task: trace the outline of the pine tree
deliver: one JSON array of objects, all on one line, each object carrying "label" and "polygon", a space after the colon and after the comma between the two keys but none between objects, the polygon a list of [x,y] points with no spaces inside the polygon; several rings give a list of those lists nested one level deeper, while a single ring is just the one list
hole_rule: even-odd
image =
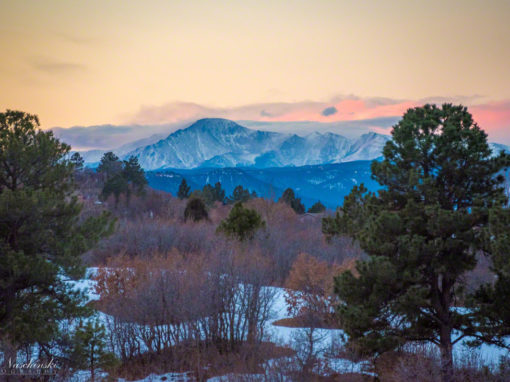
[{"label": "pine tree", "polygon": [[84,322],[82,321],[75,331],[73,341],[73,349],[71,355],[71,364],[76,369],[88,369],[90,372],[90,380],[95,382],[96,370],[114,367],[118,362],[114,354],[108,351],[105,339],[106,332],[104,327],[98,319],[89,319]]},{"label": "pine tree", "polygon": [[83,169],[84,165],[84,160],[81,155],[77,152],[74,152],[70,159],[71,163],[73,163],[76,171],[80,171]]},{"label": "pine tree", "polygon": [[298,214],[302,214],[305,212],[305,208],[303,204],[301,203],[301,199],[296,197],[294,192],[291,188],[287,188],[283,193],[279,201],[284,203],[288,205]]},{"label": "pine tree", "polygon": [[220,201],[218,202],[224,203],[226,198],[225,191],[222,187],[220,182],[217,182],[214,187],[213,190],[213,202],[216,201]]},{"label": "pine tree", "polygon": [[179,199],[184,200],[182,199],[186,199],[189,197],[191,188],[188,186],[185,178],[183,178],[180,184],[177,195]]},{"label": "pine tree", "polygon": [[196,222],[202,220],[208,220],[208,214],[205,203],[199,198],[192,197],[188,201],[184,213],[184,217],[185,221],[190,220]]},{"label": "pine tree", "polygon": [[246,202],[251,199],[256,197],[256,193],[255,192],[249,193],[251,192],[247,189],[243,188],[243,186],[239,185],[234,188],[234,189],[231,196],[227,198],[227,202],[230,204],[234,204],[238,202]]},{"label": "pine tree", "polygon": [[[397,348],[410,341],[424,341],[438,345],[441,356],[441,372],[443,381],[451,381],[453,377],[452,351],[454,344],[469,336],[477,338],[480,342],[493,342],[510,333],[508,307],[505,311],[507,321],[490,320],[491,316],[509,295],[510,289],[506,271],[499,275],[495,284],[483,287],[470,297],[465,290],[466,274],[476,266],[478,254],[484,253],[491,258],[496,268],[500,258],[503,264],[509,264],[509,251],[500,251],[502,241],[508,240],[509,218],[500,172],[508,165],[508,156],[502,153],[492,158],[485,134],[474,122],[466,107],[444,104],[441,109],[432,104],[408,110],[392,132],[392,138],[383,149],[384,160],[372,162],[372,177],[385,187],[376,194],[370,193],[362,186],[354,188],[335,217],[323,219],[323,230],[327,235],[348,234],[357,239],[369,256],[369,260],[357,262],[358,278],[348,271],[336,278],[336,290],[341,302],[338,311],[340,321],[351,342],[362,352],[377,354]],[[463,310],[455,309],[456,304],[471,299],[473,309]],[[484,299],[488,302],[486,311],[479,305]],[[500,301],[494,300],[496,293],[501,293]],[[495,216],[501,217],[496,225]]]},{"label": "pine tree", "polygon": [[134,156],[130,156],[128,160],[123,162],[122,176],[125,180],[126,184],[126,202],[129,203],[130,197],[132,193],[138,196],[144,195],[145,191],[145,187],[148,183],[146,179],[144,171],[139,164],[138,159]]},{"label": "pine tree", "polygon": [[224,203],[225,201],[225,191],[223,190],[220,182],[217,182],[214,187],[209,184],[206,184],[201,191],[194,191],[192,196],[202,199],[205,204],[209,206],[213,205],[217,201]]},{"label": "pine tree", "polygon": [[98,240],[112,232],[113,222],[107,214],[84,219],[80,217],[82,207],[78,201],[73,180],[74,165],[67,159],[70,147],[56,139],[51,132],[40,131],[38,117],[22,112],[8,110],[0,116],[0,342],[5,351],[3,360],[16,359],[16,349],[23,345],[28,346],[35,343],[45,344],[59,336],[60,321],[85,314],[80,293],[73,290],[69,283],[63,282],[64,278],[83,276],[84,270],[81,266],[80,255],[93,247]]},{"label": "pine tree", "polygon": [[326,209],[326,207],[319,201],[318,201],[309,208],[308,212],[311,213],[321,213],[325,211]]},{"label": "pine tree", "polygon": [[234,205],[227,218],[221,222],[218,228],[218,232],[221,232],[233,238],[243,241],[248,239],[252,239],[256,231],[261,228],[265,227],[265,223],[255,209],[244,208],[241,202],[239,202]]},{"label": "pine tree", "polygon": [[97,172],[104,174],[104,185],[101,194],[101,198],[105,200],[113,194],[115,198],[115,206],[117,207],[119,201],[120,195],[124,194],[126,197],[126,204],[129,204],[130,198],[133,193],[139,196],[144,194],[147,183],[144,171],[139,164],[137,157],[131,156],[127,161],[121,161],[113,152],[108,152],[103,155]]},{"label": "pine tree", "polygon": [[121,173],[122,171],[122,163],[118,157],[112,152],[106,152],[101,159],[96,172],[103,174],[104,179],[105,181]]},{"label": "pine tree", "polygon": [[117,173],[105,181],[101,194],[101,199],[106,200],[113,194],[115,199],[115,207],[117,207],[121,194],[126,194],[127,195],[129,187],[128,183],[126,179],[122,173]]}]

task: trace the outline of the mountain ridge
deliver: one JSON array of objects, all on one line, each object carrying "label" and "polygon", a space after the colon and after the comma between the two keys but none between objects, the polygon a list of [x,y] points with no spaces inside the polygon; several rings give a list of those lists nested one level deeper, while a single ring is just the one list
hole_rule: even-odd
[{"label": "mountain ridge", "polygon": [[[363,160],[373,160],[381,157],[383,147],[391,137],[370,131],[356,138],[349,138],[333,132],[312,132],[304,135],[250,129],[234,121],[218,118],[204,118],[194,122],[169,134],[157,134],[125,144],[112,151],[123,159],[133,156],[137,157],[142,167],[148,171],[171,169],[178,169],[244,167],[262,168],[285,167],[341,163]],[[88,167],[96,167],[101,156],[106,150],[93,150],[82,153]],[[510,147],[497,143],[489,143],[495,152],[501,150],[510,151]]]},{"label": "mountain ridge", "polygon": [[[303,137],[295,134],[261,131],[247,128],[233,121],[217,118],[206,118],[197,121],[186,128],[177,130],[158,142],[133,150],[124,156],[136,156],[145,170],[184,169],[206,167],[250,167],[261,168],[298,166],[344,162],[348,154],[356,160],[372,160],[379,156],[383,145],[389,138],[380,134],[372,133],[362,135],[358,140],[351,140],[338,134],[313,132]],[[364,147],[359,141],[373,141],[375,148],[364,153],[356,153],[352,147]]]}]

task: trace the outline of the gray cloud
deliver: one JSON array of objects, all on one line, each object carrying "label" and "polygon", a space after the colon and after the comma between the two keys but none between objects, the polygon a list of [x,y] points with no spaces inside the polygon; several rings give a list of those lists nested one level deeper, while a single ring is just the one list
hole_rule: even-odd
[{"label": "gray cloud", "polygon": [[338,111],[335,106],[331,106],[324,109],[321,113],[324,116],[328,116],[336,114]]},{"label": "gray cloud", "polygon": [[[156,125],[115,125],[79,126],[68,128],[55,127],[52,130],[57,137],[71,146],[75,150],[108,150],[115,149],[125,144],[149,137],[156,134],[165,136],[181,128],[185,128],[194,122],[196,118],[175,123]],[[325,123],[309,121],[279,122],[266,122],[254,120],[237,120],[240,124],[249,128],[267,131],[273,131],[303,135],[316,131],[321,132],[333,132],[353,139],[364,133],[371,131],[375,125],[381,129],[390,129],[401,117],[383,117],[379,118],[351,121],[331,122]]]},{"label": "gray cloud", "polygon": [[71,73],[83,71],[87,68],[84,65],[76,63],[60,61],[56,60],[52,58],[44,57],[34,57],[29,59],[29,63],[34,69],[51,74],[56,74]]},{"label": "gray cloud", "polygon": [[55,135],[64,142],[70,145],[76,150],[83,150],[96,149],[105,150],[117,148],[127,143],[157,134],[168,134],[187,125],[184,123],[176,124],[152,125],[141,126],[139,125],[125,125],[117,126],[113,125],[83,126],[78,126],[67,128],[56,127],[51,129]]},{"label": "gray cloud", "polygon": [[[303,135],[314,131],[325,132],[333,132],[351,138],[357,137],[364,133],[371,131],[388,134],[392,128],[401,118],[402,114],[376,117],[371,117],[376,113],[367,113],[365,119],[362,112],[358,118],[346,118],[348,114],[331,105],[346,99],[353,100],[360,99],[353,96],[342,98],[338,97],[335,101],[323,102],[315,102],[309,101],[290,103],[261,103],[229,108],[220,108],[208,107],[193,103],[180,102],[170,103],[158,106],[143,106],[137,113],[123,115],[124,125],[119,126],[105,125],[85,127],[59,128],[52,129],[56,135],[75,149],[83,150],[88,149],[113,149],[125,144],[156,134],[161,135],[167,135],[180,128],[184,128],[201,118],[225,118],[237,121],[242,125],[253,129],[291,133]],[[369,108],[396,104],[402,101],[385,98],[367,98],[362,100]],[[293,116],[293,112],[299,119],[302,115],[315,116],[334,116],[326,122],[285,119],[287,115]],[[427,100],[457,102],[461,98],[465,100],[478,99],[478,95],[470,97],[458,97],[454,99],[434,97]],[[343,112],[343,119],[335,120]],[[501,139],[497,141],[507,141]]]},{"label": "gray cloud", "polygon": [[52,130],[57,137],[63,141],[69,144],[74,148],[89,148],[106,149],[111,148],[118,144],[120,138],[121,142],[124,137],[131,135],[134,128],[133,126],[123,126],[102,125],[96,126],[83,127],[79,126],[70,128],[53,128]]},{"label": "gray cloud", "polygon": [[78,35],[71,34],[59,31],[54,31],[56,32],[52,32],[53,35],[66,42],[78,45],[86,45],[97,42],[99,41],[97,37],[94,37]]},{"label": "gray cloud", "polygon": [[448,103],[453,103],[470,104],[470,105],[479,103],[484,102],[488,100],[488,98],[482,95],[474,94],[475,95],[461,96],[458,95],[453,97],[435,96],[423,98],[419,100],[422,103],[433,103],[437,104]]},{"label": "gray cloud", "polygon": [[321,102],[308,102],[282,103],[267,103],[253,104],[231,108],[216,108],[208,107],[193,103],[181,102],[170,103],[159,106],[143,106],[138,112],[131,116],[126,115],[127,123],[146,124],[171,123],[186,120],[195,120],[208,117],[225,118],[236,120],[257,120],[261,117],[267,117],[276,118],[295,111],[303,110],[315,114],[319,114],[327,105]]}]

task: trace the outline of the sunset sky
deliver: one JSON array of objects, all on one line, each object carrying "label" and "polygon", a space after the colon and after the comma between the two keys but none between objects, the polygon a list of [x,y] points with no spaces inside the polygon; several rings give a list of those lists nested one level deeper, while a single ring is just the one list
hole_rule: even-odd
[{"label": "sunset sky", "polygon": [[479,124],[489,132],[491,140],[510,144],[510,1],[408,1],[345,1],[323,0],[308,1],[252,0],[238,1],[162,0],[132,1],[120,0],[84,1],[0,0],[0,44],[2,55],[0,62],[0,109],[19,109],[39,115],[44,128],[112,124],[161,124],[208,116],[219,116],[241,120],[294,121],[349,121],[401,115],[408,107],[430,102],[453,101],[469,106]]}]

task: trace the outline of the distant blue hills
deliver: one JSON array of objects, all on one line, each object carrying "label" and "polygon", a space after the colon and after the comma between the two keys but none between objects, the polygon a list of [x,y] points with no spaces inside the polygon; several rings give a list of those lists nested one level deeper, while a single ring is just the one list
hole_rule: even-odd
[{"label": "distant blue hills", "polygon": [[160,171],[151,171],[146,174],[150,186],[156,189],[166,191],[176,195],[179,185],[184,177],[192,189],[200,189],[206,184],[214,184],[219,181],[229,196],[237,185],[241,185],[265,198],[278,199],[286,188],[292,188],[307,208],[319,200],[328,208],[333,209],[342,204],[345,196],[349,194],[353,186],[363,183],[370,190],[374,191],[380,188],[379,184],[371,179],[370,165],[372,161],[355,161],[346,163],[258,169],[254,168],[218,168],[176,169]]}]

